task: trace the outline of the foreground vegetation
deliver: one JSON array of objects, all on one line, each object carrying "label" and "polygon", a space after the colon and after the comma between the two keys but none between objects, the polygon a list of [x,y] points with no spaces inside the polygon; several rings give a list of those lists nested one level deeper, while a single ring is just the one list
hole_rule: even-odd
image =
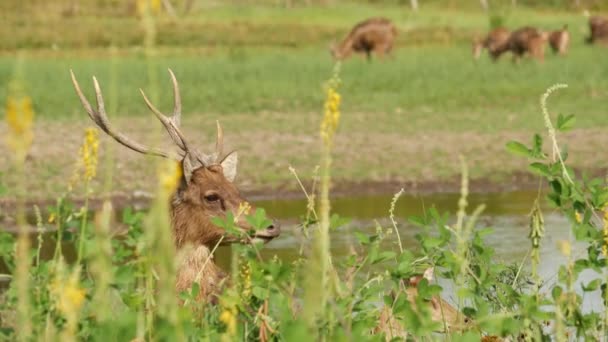
[{"label": "foreground vegetation", "polygon": [[[573,128],[574,116],[559,115],[553,124],[546,107],[546,98],[560,85],[549,90],[542,100],[548,144],[537,134],[530,144],[508,142],[506,150],[531,160],[529,170],[540,176],[539,198],[531,205],[529,257],[513,265],[496,262],[493,251],[484,241],[493,231],[475,224],[484,207],[467,208],[468,168],[462,163],[461,197],[455,218],[431,208],[421,216],[406,219],[421,228],[415,249],[403,249],[393,211],[400,194],[395,195],[392,208],[387,208],[393,225],[378,228],[373,236],[354,232],[356,241],[348,258],[331,259],[329,231],[344,226],[345,219],[330,215],[329,189],[334,138],[341,118],[336,78],[328,86],[325,114],[320,126],[321,154],[317,203],[313,197],[300,228],[300,258],[290,265],[277,258],[261,259],[258,252],[260,245],[233,246],[231,281],[216,304],[197,301],[198,285],[176,296],[172,279],[176,265],[172,260],[181,260],[169,246],[168,197],[177,183],[167,167],[159,167],[157,198],[148,214],[126,211],[122,218],[129,231],[117,237],[112,229],[112,208],[109,201],[90,221],[86,204],[80,210],[70,205],[66,197],[59,198],[48,217],[38,216],[39,236],[31,249],[23,212],[18,216],[21,229],[18,239],[2,232],[0,248],[12,280],[0,303],[0,336],[7,339],[76,340],[162,340],[166,339],[239,340],[377,340],[407,337],[418,340],[444,339],[462,341],[495,340],[499,337],[539,341],[552,339],[563,341],[573,338],[601,340],[607,336],[608,317],[606,265],[608,226],[608,188],[603,179],[583,179],[567,166],[568,155],[557,142],[556,133]],[[542,187],[549,189],[548,201],[572,222],[572,240],[557,243],[568,262],[560,267],[556,278],[542,279],[536,270],[541,258],[539,250],[551,228],[545,226],[540,204]],[[9,107],[9,142],[22,182],[13,191],[22,199],[25,176],[22,166],[31,141],[31,108],[25,95],[16,94]],[[80,150],[80,161],[70,187],[79,183],[90,197],[90,181],[96,176],[98,140],[91,129]],[[55,225],[53,257],[46,259],[40,256],[45,220]],[[448,283],[457,311],[446,311],[437,317],[433,308],[443,288]],[[418,281],[414,297],[408,297],[407,280],[429,269],[443,282]],[[603,301],[605,312],[585,311],[581,302],[585,294]],[[75,260],[66,263],[65,242],[77,245]],[[593,281],[577,286],[582,271],[595,271]],[[257,211],[250,219],[254,226],[264,227],[263,212]],[[585,244],[583,256],[572,252],[574,243]],[[232,221],[219,219],[216,223],[231,232]]]}]

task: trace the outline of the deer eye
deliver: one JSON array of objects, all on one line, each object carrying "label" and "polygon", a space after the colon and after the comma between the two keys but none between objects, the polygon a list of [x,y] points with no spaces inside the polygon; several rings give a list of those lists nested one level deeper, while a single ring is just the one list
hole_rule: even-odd
[{"label": "deer eye", "polygon": [[220,196],[217,194],[215,193],[205,194],[204,199],[208,202],[214,202],[220,200]]}]

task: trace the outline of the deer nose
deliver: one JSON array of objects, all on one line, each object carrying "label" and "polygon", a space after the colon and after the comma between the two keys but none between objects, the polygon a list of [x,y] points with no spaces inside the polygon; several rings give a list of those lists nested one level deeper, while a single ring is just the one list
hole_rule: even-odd
[{"label": "deer nose", "polygon": [[275,237],[279,236],[281,231],[279,222],[273,221],[265,230],[265,231],[268,235],[269,236],[274,238]]}]

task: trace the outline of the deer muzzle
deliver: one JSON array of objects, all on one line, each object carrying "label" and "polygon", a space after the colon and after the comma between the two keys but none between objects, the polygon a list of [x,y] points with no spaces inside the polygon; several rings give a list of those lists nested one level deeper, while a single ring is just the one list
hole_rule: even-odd
[{"label": "deer muzzle", "polygon": [[260,239],[266,243],[279,236],[281,231],[280,226],[277,222],[272,222],[268,227],[262,230],[257,230],[253,236],[253,239]]}]

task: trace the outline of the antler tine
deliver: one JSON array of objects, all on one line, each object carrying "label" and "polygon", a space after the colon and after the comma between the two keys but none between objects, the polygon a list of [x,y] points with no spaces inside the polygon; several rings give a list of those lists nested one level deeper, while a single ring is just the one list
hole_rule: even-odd
[{"label": "antler tine", "polygon": [[119,143],[128,148],[140,153],[158,156],[172,159],[176,159],[174,155],[168,152],[157,149],[147,147],[130,139],[120,132],[114,130],[109,121],[106,113],[102,93],[97,79],[93,77],[94,88],[96,94],[97,110],[93,109],[93,108],[84,95],[80,87],[72,70],[70,70],[71,77],[73,85],[82,104],[89,116],[97,125],[101,129]]},{"label": "antler tine", "polygon": [[163,125],[174,142],[182,151],[184,156],[187,153],[192,152],[185,138],[179,129],[181,118],[181,100],[178,83],[172,71],[169,68],[169,72],[173,83],[174,99],[174,112],[172,117],[170,118],[165,115],[156,108],[147,97],[142,89],[139,89],[145,102],[148,107]]},{"label": "antler tine", "polygon": [[219,120],[216,121],[217,127],[216,150],[216,157],[218,161],[221,160],[223,151],[223,130],[219,122]]},{"label": "antler tine", "polygon": [[174,107],[173,120],[175,124],[178,129],[181,125],[181,99],[178,82],[177,81],[175,76],[172,70],[169,67],[168,71],[170,75],[173,86],[174,100]]}]

